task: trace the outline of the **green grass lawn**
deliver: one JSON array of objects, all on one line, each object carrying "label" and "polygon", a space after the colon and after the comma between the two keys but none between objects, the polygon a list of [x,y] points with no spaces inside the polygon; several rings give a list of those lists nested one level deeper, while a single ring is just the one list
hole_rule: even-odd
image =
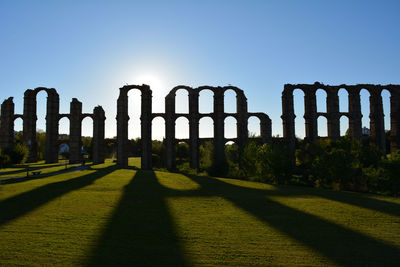
[{"label": "green grass lawn", "polygon": [[[11,265],[85,265],[90,266],[113,265],[165,265],[173,266],[186,265],[226,265],[230,266],[269,265],[287,266],[291,265],[400,266],[400,199],[380,196],[291,186],[276,186],[240,180],[204,177],[129,169],[117,169],[111,161],[101,165],[93,165],[87,170],[70,169],[65,171],[63,165],[55,164],[51,166],[42,164],[31,166],[44,171],[42,175],[24,178],[25,166],[0,171],[0,266]],[[131,164],[139,164],[138,160],[131,160]]]}]

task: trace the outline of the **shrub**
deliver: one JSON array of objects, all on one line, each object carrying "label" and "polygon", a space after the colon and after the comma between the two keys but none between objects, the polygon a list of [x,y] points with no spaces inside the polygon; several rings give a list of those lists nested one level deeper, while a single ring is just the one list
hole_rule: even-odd
[{"label": "shrub", "polygon": [[21,143],[17,143],[11,148],[6,149],[4,152],[4,154],[8,155],[10,159],[12,164],[19,164],[24,163],[27,157],[28,153],[28,149],[25,145]]},{"label": "shrub", "polygon": [[263,144],[258,150],[257,157],[257,169],[260,176],[264,181],[268,181],[280,184],[288,183],[292,177],[293,173],[293,162],[292,157],[289,152],[287,148],[281,145],[277,145],[273,146],[267,144]]}]

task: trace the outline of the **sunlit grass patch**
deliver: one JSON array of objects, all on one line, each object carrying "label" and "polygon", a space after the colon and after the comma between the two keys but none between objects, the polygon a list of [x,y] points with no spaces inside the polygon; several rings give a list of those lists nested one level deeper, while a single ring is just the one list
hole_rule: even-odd
[{"label": "sunlit grass patch", "polygon": [[[390,266],[398,264],[400,255],[400,201],[396,198],[291,186],[275,186],[253,182],[230,179],[128,169],[118,169],[111,160],[104,164],[92,165],[87,169],[63,172],[53,166],[39,165],[50,170],[44,177],[2,184],[0,192],[0,264],[5,265],[35,265],[39,266],[60,265],[90,266],[109,265],[226,265],[230,266],[273,265],[285,266],[292,265],[322,266],[331,265],[363,266],[368,265]],[[130,159],[131,163],[138,164],[138,159]]]}]

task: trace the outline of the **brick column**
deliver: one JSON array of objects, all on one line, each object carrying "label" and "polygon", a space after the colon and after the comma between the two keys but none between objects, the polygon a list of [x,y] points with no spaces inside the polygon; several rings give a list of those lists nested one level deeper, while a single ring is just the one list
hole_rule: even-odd
[{"label": "brick column", "polygon": [[122,168],[126,168],[128,165],[128,123],[129,119],[128,112],[128,101],[127,90],[123,88],[120,88],[120,93],[119,97],[117,101],[117,118],[116,116],[117,122],[117,161],[118,165]]},{"label": "brick column", "polygon": [[248,139],[248,114],[247,103],[247,99],[244,94],[243,91],[239,90],[241,91],[236,91],[237,93],[237,119],[237,140],[238,140],[237,144],[239,148],[243,149],[247,143]]},{"label": "brick column", "polygon": [[57,146],[59,130],[59,95],[54,88],[46,90],[48,94],[47,101],[46,127],[46,152],[45,159],[46,163],[54,163],[58,162],[58,146]]},{"label": "brick column", "polygon": [[305,102],[305,114],[304,114],[306,133],[306,137],[307,141],[312,142],[316,140],[318,136],[317,133],[317,118],[316,105],[316,101],[315,90],[313,89],[307,89],[309,90],[305,90],[305,94],[304,98]]},{"label": "brick column", "polygon": [[214,123],[214,164],[221,167],[225,164],[226,160],[225,151],[224,126],[224,92],[221,87],[214,88],[214,117],[213,115]]},{"label": "brick column", "polygon": [[81,161],[82,159],[81,151],[82,147],[81,132],[82,105],[82,103],[75,98],[73,98],[70,104],[70,138],[69,142],[70,148],[70,163],[77,163]]},{"label": "brick column", "polygon": [[328,137],[332,139],[336,139],[340,138],[340,120],[339,107],[339,103],[338,90],[335,88],[330,88],[327,92],[327,105],[328,127]]},{"label": "brick column", "polygon": [[199,92],[194,90],[190,90],[189,93],[189,137],[190,147],[189,145],[190,151],[190,167],[194,169],[199,169],[199,112],[198,108],[199,96]]},{"label": "brick column", "polygon": [[3,101],[1,105],[1,111],[0,132],[0,147],[1,149],[10,148],[13,146],[14,140],[14,111],[15,107],[13,101],[13,97],[9,97],[8,99]]},{"label": "brick column", "polygon": [[166,157],[167,169],[169,170],[173,170],[176,168],[175,149],[175,92],[171,92],[166,96],[165,101],[166,123]]},{"label": "brick column", "polygon": [[37,119],[36,110],[36,94],[33,90],[29,89],[24,92],[24,102],[23,125],[23,131],[24,141],[28,148],[28,154],[27,161],[28,163],[37,161],[37,153],[36,130],[36,123]]},{"label": "brick column", "polygon": [[285,84],[284,89],[282,93],[282,114],[281,118],[283,123],[283,137],[285,140],[290,150],[294,152],[295,146],[295,117],[293,101],[293,92],[292,88],[289,88],[289,85]]},{"label": "brick column", "polygon": [[373,139],[373,143],[385,154],[386,150],[385,142],[384,119],[383,107],[381,94],[381,90],[377,88],[373,88],[370,92],[370,125],[371,135]]},{"label": "brick column", "polygon": [[263,143],[267,143],[271,144],[272,142],[272,123],[270,118],[265,114],[261,114],[259,117],[260,121],[260,132],[262,140]]},{"label": "brick column", "polygon": [[348,90],[349,106],[348,110],[349,116],[349,132],[350,136],[356,139],[361,139],[362,135],[362,124],[361,120],[362,116],[361,112],[360,95],[360,89],[356,88],[350,88],[346,90]]},{"label": "brick column", "polygon": [[391,146],[391,152],[393,152],[397,151],[400,147],[400,90],[400,86],[393,89],[396,89],[394,90],[390,90],[391,95],[390,98],[390,111],[391,109],[390,118],[391,118],[390,122],[391,128],[390,127],[391,133],[390,139],[391,141],[390,148]]},{"label": "brick column", "polygon": [[92,141],[93,149],[93,163],[95,164],[99,164],[104,163],[105,159],[104,150],[105,126],[105,118],[106,120],[104,109],[100,106],[98,106],[94,108],[93,113],[93,143]]},{"label": "brick column", "polygon": [[141,168],[147,170],[152,170],[152,145],[151,136],[152,114],[152,93],[149,86],[145,85],[142,85],[142,91],[141,89],[142,94],[141,115],[141,129],[142,149],[142,153]]}]

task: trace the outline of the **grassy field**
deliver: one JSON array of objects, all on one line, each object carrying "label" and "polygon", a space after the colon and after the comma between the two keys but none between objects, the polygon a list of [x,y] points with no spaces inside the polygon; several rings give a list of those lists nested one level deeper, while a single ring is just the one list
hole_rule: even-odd
[{"label": "grassy field", "polygon": [[[289,186],[276,186],[239,180],[192,176],[179,174],[128,169],[118,169],[109,162],[86,169],[71,166],[66,171],[64,165],[32,165],[31,169],[42,170],[42,175],[26,177],[26,166],[0,171],[0,266],[17,265],[47,266],[52,265],[83,265],[90,266],[113,265],[167,265],[172,266],[189,265],[227,265],[231,266],[268,265],[288,266],[293,265],[316,266],[320,265],[357,266],[400,266],[400,199],[380,196]],[[138,160],[132,160],[131,164],[138,164]]]}]

